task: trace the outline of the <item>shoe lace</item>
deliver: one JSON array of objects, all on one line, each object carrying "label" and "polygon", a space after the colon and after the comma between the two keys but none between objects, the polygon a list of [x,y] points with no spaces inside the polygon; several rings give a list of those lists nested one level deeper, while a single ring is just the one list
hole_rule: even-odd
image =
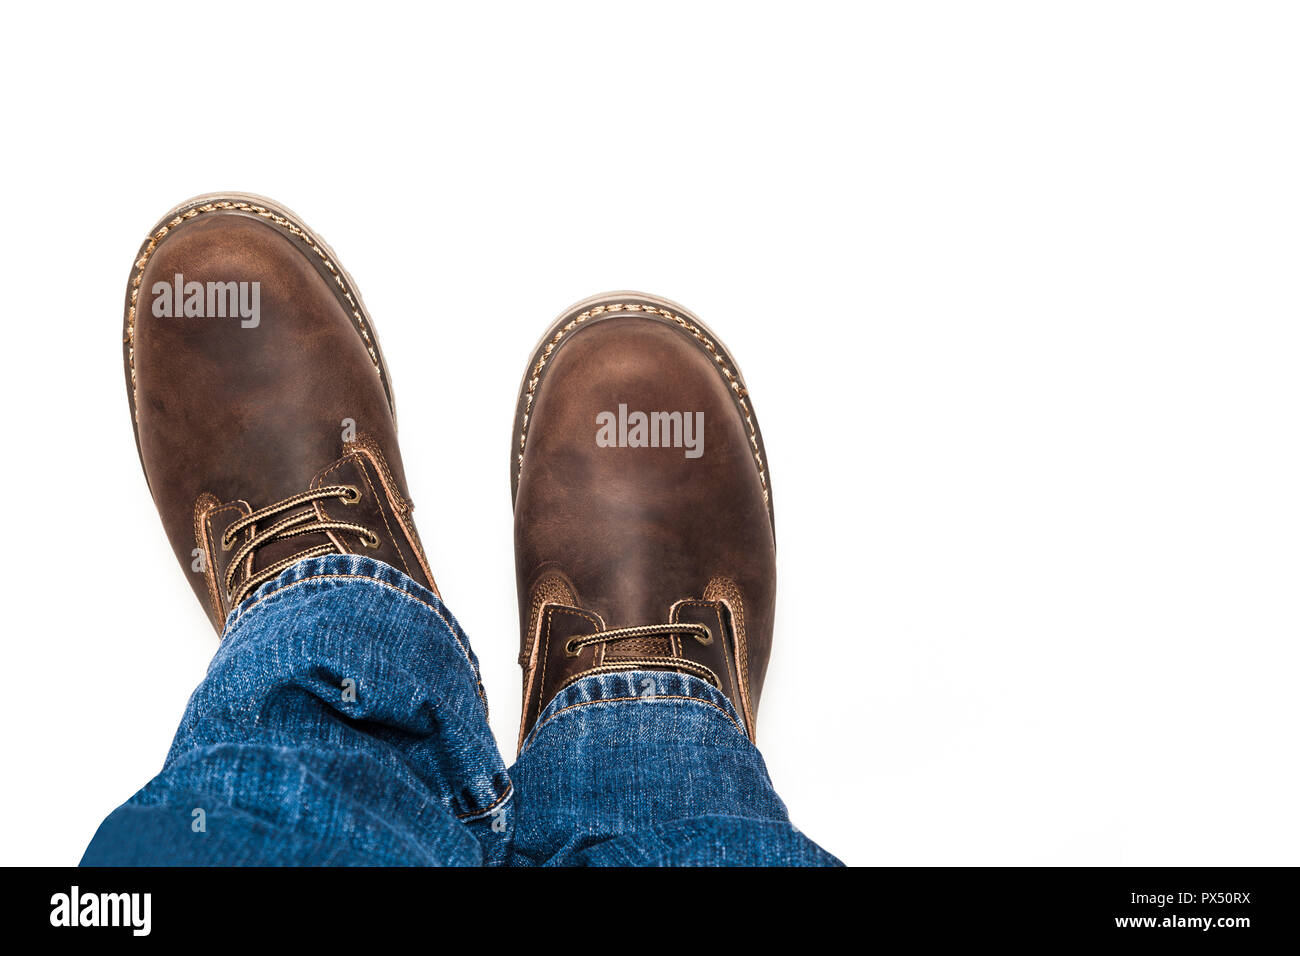
[{"label": "shoe lace", "polygon": [[[708,626],[694,623],[666,623],[615,628],[590,635],[570,638],[565,643],[564,650],[567,656],[576,657],[584,647],[654,636],[688,635],[706,647],[714,641]],[[721,687],[721,682],[716,672],[704,665],[681,657],[667,658],[622,658],[593,667],[566,682],[571,683],[578,678],[596,674],[628,670],[640,666],[659,668],[669,665],[676,669],[687,671],[708,681],[716,687]]]},{"label": "shoe lace", "polygon": [[[271,542],[305,535],[333,531],[355,534],[359,537],[363,546],[372,549],[379,547],[380,537],[363,525],[349,522],[320,519],[314,508],[289,515],[254,533],[236,552],[230,561],[225,574],[225,586],[231,607],[238,605],[246,596],[263,583],[274,578],[291,565],[305,559],[339,552],[333,543],[314,546],[275,563],[251,575],[234,589],[234,579],[243,563],[260,548]],[[284,512],[303,507],[319,500],[337,498],[347,505],[353,505],[361,500],[361,492],[354,485],[332,485],[297,494],[238,519],[225,530],[221,542],[223,551],[231,550],[237,537],[246,530]]]}]

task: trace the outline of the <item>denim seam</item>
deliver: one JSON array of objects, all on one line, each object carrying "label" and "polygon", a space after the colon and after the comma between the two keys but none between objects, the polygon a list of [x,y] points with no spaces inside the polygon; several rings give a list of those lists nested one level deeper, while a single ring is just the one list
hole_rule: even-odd
[{"label": "denim seam", "polygon": [[529,736],[529,742],[546,726],[562,714],[577,707],[618,702],[638,701],[648,703],[665,700],[680,701],[690,701],[705,704],[719,711],[744,737],[749,738],[736,722],[734,718],[715,702],[703,698],[686,695],[656,695],[652,697],[630,696],[580,701],[565,706],[552,713],[537,725]]},{"label": "denim seam", "polygon": [[224,638],[229,639],[253,608],[265,601],[300,585],[316,581],[333,579],[363,581],[370,584],[379,585],[432,611],[444,624],[471,666],[471,670],[477,675],[467,649],[446,617],[434,606],[411,594],[406,590],[374,577],[362,574],[321,574],[299,579],[285,584],[267,593],[254,598],[249,605],[238,612],[238,618],[230,626]]},{"label": "denim seam", "polygon": [[513,781],[507,785],[502,794],[497,797],[493,802],[483,809],[456,814],[458,819],[467,822],[471,822],[491,814],[514,795]]}]

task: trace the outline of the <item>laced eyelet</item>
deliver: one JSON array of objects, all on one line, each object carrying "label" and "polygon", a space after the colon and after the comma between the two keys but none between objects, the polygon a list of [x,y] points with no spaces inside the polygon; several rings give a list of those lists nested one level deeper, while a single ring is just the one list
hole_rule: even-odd
[{"label": "laced eyelet", "polygon": [[575,657],[579,656],[580,651],[573,646],[578,639],[576,638],[569,638],[564,645],[564,652],[567,657]]},{"label": "laced eyelet", "polygon": [[221,547],[223,552],[229,552],[233,545],[233,540],[228,539],[224,534],[221,541]]},{"label": "laced eyelet", "polygon": [[362,543],[365,548],[370,549],[378,549],[381,543],[378,535],[373,533],[372,532],[368,538],[362,538]]},{"label": "laced eyelet", "polygon": [[341,497],[342,502],[346,505],[355,505],[361,500],[362,496],[360,489],[354,485],[348,485],[343,487],[350,493]]}]

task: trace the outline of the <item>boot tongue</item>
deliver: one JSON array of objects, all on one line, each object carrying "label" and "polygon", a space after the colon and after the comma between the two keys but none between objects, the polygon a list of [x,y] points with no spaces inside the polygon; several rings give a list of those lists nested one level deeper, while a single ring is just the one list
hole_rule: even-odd
[{"label": "boot tongue", "polygon": [[[535,618],[534,643],[525,669],[527,676],[520,743],[553,697],[572,681],[586,674],[607,673],[626,669],[677,671],[698,677],[711,672],[719,687],[740,713],[747,713],[734,668],[735,637],[728,608],[718,600],[684,599],[672,604],[666,623],[701,625],[708,630],[709,640],[706,644],[687,631],[671,635],[652,634],[573,646],[578,641],[614,630],[596,612],[574,605],[549,601],[542,603]],[[745,732],[753,736],[752,720],[745,716]],[[644,620],[619,626],[632,627],[656,622]]]},{"label": "boot tongue", "polygon": [[[594,668],[617,670],[620,662],[636,662],[628,666],[637,670],[653,669],[678,670],[682,660],[691,661],[698,657],[693,638],[687,636],[655,635],[621,638],[608,642],[584,643],[581,648],[571,649],[570,641],[581,638],[597,637],[610,629],[598,614],[580,607],[549,603],[542,608],[538,629],[538,665],[545,675],[539,692],[548,700],[568,681]],[[694,607],[684,614],[675,606],[668,623],[688,620],[718,629],[718,615],[711,602],[702,616]]]},{"label": "boot tongue", "polygon": [[[271,517],[255,530],[260,531],[287,517],[309,512],[313,521],[329,521],[344,522],[382,531],[384,527],[384,520],[372,489],[357,462],[355,452],[349,452],[312,478],[308,489],[313,491],[332,486],[351,486],[361,498],[353,503],[346,503],[342,498],[334,497],[320,499]],[[366,548],[359,536],[345,531],[332,530],[308,533],[273,540],[259,547],[256,555],[254,573],[309,549],[329,544],[338,554],[356,553],[391,561],[376,550]]]},{"label": "boot tongue", "polygon": [[[253,557],[254,566],[246,572],[251,575],[302,552],[324,545],[330,545],[337,550],[330,536],[323,532],[316,532],[270,541],[258,547]],[[301,508],[288,511],[270,518],[253,529],[255,533],[259,533],[277,521],[290,516],[312,511],[312,505],[309,503]],[[313,513],[312,521],[316,520]]]},{"label": "boot tongue", "polygon": [[[232,577],[230,588],[222,594],[223,603],[239,591],[244,582],[262,570],[309,550],[328,544],[334,551],[338,550],[326,532],[304,534],[285,539],[271,540],[259,546],[241,562],[241,566]],[[273,515],[260,524],[251,526],[238,536],[227,553],[221,554],[216,569],[216,578],[223,590],[228,563],[239,549],[257,534],[284,518],[304,513],[312,514],[312,521],[316,520],[310,501],[303,506]]]},{"label": "boot tongue", "polygon": [[[258,533],[292,515],[311,514],[311,522],[345,523],[368,529],[373,537],[363,537],[349,530],[330,529],[271,540],[258,547],[254,558],[255,566],[240,573],[250,575],[309,550],[326,544],[336,554],[355,554],[381,561],[413,577],[433,590],[433,582],[413,552],[409,556],[403,553],[393,529],[401,527],[400,518],[386,494],[384,480],[387,473],[373,466],[368,470],[365,448],[359,444],[311,479],[307,491],[342,486],[354,489],[353,497],[331,495],[273,515],[252,529]],[[378,545],[373,547],[367,543],[376,540]],[[409,512],[409,502],[402,505]]]},{"label": "boot tongue", "polygon": [[[237,590],[241,584],[254,574],[306,551],[328,544],[337,553],[363,550],[355,537],[348,539],[352,547],[340,547],[340,540],[334,533],[321,531],[270,540],[260,545],[236,573],[232,585],[232,590]],[[230,555],[254,536],[289,517],[306,514],[311,516],[311,522],[329,519],[320,505],[334,503],[332,498],[330,502],[309,502],[274,514],[246,530],[235,543]],[[320,474],[308,485],[311,491],[327,485],[351,483],[350,479],[323,480]],[[337,520],[358,521],[350,514],[338,515]],[[323,475],[331,475],[334,468],[339,468],[342,459]],[[354,508],[346,508],[339,502],[341,511],[353,512]],[[272,502],[260,502],[257,506],[262,507]]]},{"label": "boot tongue", "polygon": [[[247,567],[240,572],[250,576],[279,562],[289,559],[302,552],[328,544],[338,551],[337,543],[328,532],[313,532],[268,541],[257,548],[252,558],[252,567]],[[262,533],[272,526],[288,518],[308,514],[312,523],[320,519],[318,508],[319,502],[309,502],[274,514],[250,529],[253,534]],[[315,490],[322,486],[318,475],[309,485],[309,490]],[[241,582],[237,577],[236,586]]]},{"label": "boot tongue", "polygon": [[604,662],[614,662],[620,659],[651,659],[660,657],[671,658],[674,654],[673,642],[670,636],[664,635],[650,636],[619,640],[609,645],[604,645]]}]

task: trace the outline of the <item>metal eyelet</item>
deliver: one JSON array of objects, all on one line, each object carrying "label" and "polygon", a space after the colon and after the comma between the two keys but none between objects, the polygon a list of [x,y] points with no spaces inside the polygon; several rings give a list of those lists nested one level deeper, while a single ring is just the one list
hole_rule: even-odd
[{"label": "metal eyelet", "polygon": [[578,657],[581,651],[573,647],[578,638],[569,638],[564,645],[564,652],[567,657]]},{"label": "metal eyelet", "polygon": [[361,500],[362,494],[359,488],[354,485],[343,486],[350,494],[341,498],[342,502],[346,505],[355,505]]},{"label": "metal eyelet", "polygon": [[380,537],[372,532],[369,538],[363,538],[362,541],[363,546],[368,549],[378,549],[381,544]]}]

